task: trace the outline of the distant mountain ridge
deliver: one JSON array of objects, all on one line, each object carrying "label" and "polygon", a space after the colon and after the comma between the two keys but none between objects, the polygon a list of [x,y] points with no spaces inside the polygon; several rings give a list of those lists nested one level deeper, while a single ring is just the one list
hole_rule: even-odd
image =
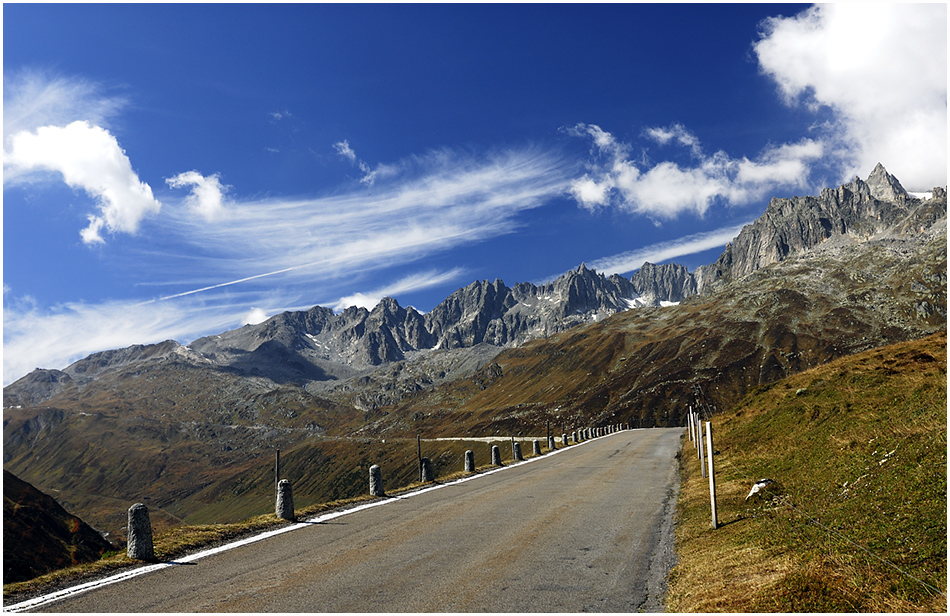
[{"label": "distant mountain ridge", "polygon": [[666,305],[715,290],[730,280],[740,279],[764,267],[840,236],[865,238],[882,233],[917,233],[946,215],[946,190],[935,188],[931,200],[912,198],[879,163],[865,182],[857,178],[835,189],[824,189],[818,197],[773,198],[761,218],[743,228],[714,263],[697,268],[692,274],[682,265],[646,263],[628,279],[618,275],[605,276],[582,265],[547,284],[519,283],[510,288],[501,281],[477,281],[457,290],[425,315],[387,296],[372,310],[353,306],[337,314],[327,307],[278,314],[262,323],[200,338],[186,347],[173,341],[96,353],[61,370],[36,370],[4,389],[4,406],[41,404],[69,386],[82,387],[104,371],[139,362],[182,361],[236,375],[268,379],[277,384],[325,383],[352,378],[386,364],[416,359],[426,352],[474,347],[485,343],[500,348],[515,346],[637,307]]}]

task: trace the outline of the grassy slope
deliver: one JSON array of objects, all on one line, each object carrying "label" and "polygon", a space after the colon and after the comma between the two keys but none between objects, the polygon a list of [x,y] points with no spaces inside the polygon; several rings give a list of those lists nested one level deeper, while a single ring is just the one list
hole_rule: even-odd
[{"label": "grassy slope", "polygon": [[[946,598],[947,578],[947,416],[946,331],[924,339],[865,352],[751,391],[736,408],[713,419],[719,529],[711,530],[708,480],[701,478],[694,448],[687,442],[682,455],[683,482],[678,508],[677,548],[678,562],[672,576],[668,604],[669,611],[732,612],[920,611],[946,612]],[[781,483],[781,489],[759,503],[744,500],[754,481],[768,477]],[[866,548],[876,559],[847,540]]]}]

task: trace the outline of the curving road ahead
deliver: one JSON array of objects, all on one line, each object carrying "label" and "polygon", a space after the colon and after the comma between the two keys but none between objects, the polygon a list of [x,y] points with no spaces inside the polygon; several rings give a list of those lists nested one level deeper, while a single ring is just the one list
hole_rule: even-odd
[{"label": "curving road ahead", "polygon": [[397,498],[381,499],[384,504],[322,518],[269,538],[179,564],[153,566],[149,572],[34,608],[40,611],[93,612],[577,612],[661,611],[664,581],[672,556],[672,519],[677,477],[675,458],[683,429],[643,429],[618,432],[513,466]]}]

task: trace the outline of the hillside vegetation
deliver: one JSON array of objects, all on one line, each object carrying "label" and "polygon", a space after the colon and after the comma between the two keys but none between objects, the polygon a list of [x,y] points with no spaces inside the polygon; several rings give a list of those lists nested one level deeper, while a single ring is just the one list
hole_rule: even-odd
[{"label": "hillside vegetation", "polygon": [[[701,477],[694,446],[685,444],[681,460],[683,481],[678,504],[677,564],[672,576],[667,609],[676,612],[751,612],[908,611],[945,612],[947,608],[947,410],[946,335],[945,331],[923,339],[864,352],[752,390],[737,406],[713,418],[719,530],[711,530],[708,480]],[[753,483],[766,477],[778,483],[764,498],[745,499]]]}]

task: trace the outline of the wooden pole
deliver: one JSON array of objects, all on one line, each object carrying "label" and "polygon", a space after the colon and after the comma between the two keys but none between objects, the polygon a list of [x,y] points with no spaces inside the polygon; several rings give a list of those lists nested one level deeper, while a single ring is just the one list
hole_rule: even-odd
[{"label": "wooden pole", "polygon": [[423,464],[421,452],[421,435],[417,435],[417,446],[418,466],[421,477],[423,470]]},{"label": "wooden pole", "polygon": [[713,440],[711,426],[711,422],[706,422],[706,447],[708,462],[708,470],[710,491],[711,511],[711,523],[714,530],[718,528],[716,501],[716,492],[714,471]]},{"label": "wooden pole", "polygon": [[280,479],[280,450],[278,449],[276,450],[275,473],[275,492],[277,491]]}]

